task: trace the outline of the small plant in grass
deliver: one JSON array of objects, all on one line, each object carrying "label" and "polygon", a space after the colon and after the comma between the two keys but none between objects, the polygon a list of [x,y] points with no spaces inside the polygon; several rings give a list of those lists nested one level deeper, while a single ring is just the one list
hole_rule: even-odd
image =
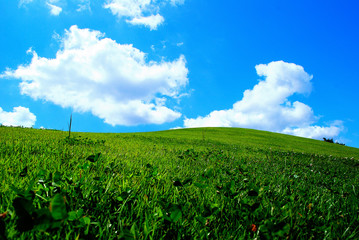
[{"label": "small plant in grass", "polygon": [[72,114],[71,112],[69,124],[69,128],[68,132],[69,132],[68,138],[72,137],[71,136],[71,132],[72,122]]}]

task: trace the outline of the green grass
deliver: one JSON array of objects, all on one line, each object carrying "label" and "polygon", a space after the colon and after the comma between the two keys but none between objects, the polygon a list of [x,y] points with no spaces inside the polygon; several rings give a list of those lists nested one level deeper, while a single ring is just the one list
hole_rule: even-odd
[{"label": "green grass", "polygon": [[254,130],[227,128],[211,128],[185,129],[148,133],[109,134],[97,133],[72,133],[68,138],[68,132],[19,128],[0,127],[0,239],[297,239],[359,239],[359,149],[308,139]]}]

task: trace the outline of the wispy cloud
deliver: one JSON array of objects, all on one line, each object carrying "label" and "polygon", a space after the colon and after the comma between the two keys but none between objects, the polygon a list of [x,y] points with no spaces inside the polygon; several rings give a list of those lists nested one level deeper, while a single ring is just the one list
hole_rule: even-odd
[{"label": "wispy cloud", "polygon": [[[31,3],[37,3],[37,4],[46,6],[50,11],[50,14],[54,16],[59,16],[62,11],[63,11],[63,7],[68,7],[71,1],[65,0],[40,0],[36,1],[32,0],[20,0],[19,3],[19,7],[27,7],[25,6]],[[91,1],[89,0],[76,0],[75,2],[74,0],[76,6],[78,7],[74,9],[70,9],[70,11],[76,10],[78,12],[87,11],[91,12]]]},{"label": "wispy cloud", "polygon": [[150,28],[150,30],[157,30],[157,27],[164,22],[164,18],[161,15],[157,14],[156,15],[152,15],[147,17],[136,17],[130,20],[127,20],[125,21],[133,25],[143,25]]},{"label": "wispy cloud", "polygon": [[19,7],[23,6],[32,2],[34,1],[32,0],[20,0],[19,3]]},{"label": "wispy cloud", "polygon": [[176,5],[175,6],[184,4],[185,0],[168,0],[172,5]]},{"label": "wispy cloud", "polygon": [[54,16],[58,16],[62,11],[62,8],[58,6],[52,4],[48,2],[45,4],[49,7],[50,11],[50,14]]},{"label": "wispy cloud", "polygon": [[103,119],[107,123],[114,125],[160,124],[172,121],[180,117],[180,113],[166,106],[166,99],[178,97],[182,93],[182,89],[188,82],[185,56],[181,56],[172,62],[160,61],[162,62],[146,61],[146,54],[130,45],[118,44],[114,40],[104,37],[103,33],[88,29],[80,29],[76,26],[72,26],[65,34],[62,40],[63,48],[59,49],[54,59],[39,57],[35,51],[29,50],[33,56],[30,64],[20,66],[15,70],[7,70],[2,76],[21,79],[20,89],[22,94],[28,95],[35,99],[43,99],[64,107],[70,107],[80,112],[89,112]]},{"label": "wispy cloud", "polygon": [[265,78],[250,90],[245,91],[242,99],[234,104],[232,109],[214,111],[204,117],[200,117],[184,120],[184,127],[220,126],[225,127],[241,127],[280,132],[300,136],[314,138],[330,137],[337,136],[342,129],[342,125],[337,122],[329,126],[322,126],[312,125],[319,119],[314,114],[311,107],[299,101],[292,102],[287,99],[296,93],[303,94],[309,94],[312,88],[311,83],[312,76],[305,72],[303,67],[292,63],[288,63],[280,61],[255,66],[258,75]]},{"label": "wispy cloud", "polygon": [[91,7],[90,0],[79,0],[80,3],[78,3],[78,8],[75,10],[79,12],[86,11],[92,12],[91,11]]}]

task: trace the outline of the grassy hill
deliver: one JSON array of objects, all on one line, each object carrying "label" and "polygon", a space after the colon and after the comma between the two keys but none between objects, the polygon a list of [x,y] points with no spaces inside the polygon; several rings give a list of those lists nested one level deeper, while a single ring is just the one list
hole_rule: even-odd
[{"label": "grassy hill", "polygon": [[359,149],[350,147],[343,146],[338,144],[332,144],[322,141],[282,134],[256,130],[236,128],[194,128],[190,129],[182,129],[148,133],[143,133],[144,135],[160,137],[173,138],[178,140],[181,139],[184,141],[193,140],[200,140],[210,142],[214,142],[218,144],[235,145],[246,147],[261,149],[270,149],[281,151],[291,151],[338,156],[347,157],[354,157],[359,159]]},{"label": "grassy hill", "polygon": [[212,128],[184,129],[147,133],[72,133],[70,138],[67,132],[18,128],[0,127],[0,239],[255,239],[359,239],[359,197],[358,190],[359,149],[308,139],[261,131],[233,128]]}]

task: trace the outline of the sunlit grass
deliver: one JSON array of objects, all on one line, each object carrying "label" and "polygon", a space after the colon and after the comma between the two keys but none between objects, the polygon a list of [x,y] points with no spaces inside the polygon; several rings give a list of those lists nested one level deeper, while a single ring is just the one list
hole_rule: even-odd
[{"label": "sunlit grass", "polygon": [[0,127],[0,238],[15,239],[255,239],[357,239],[359,235],[359,206],[358,149],[301,138],[252,130],[225,128],[184,129],[152,133],[118,134],[71,133],[70,139],[67,132],[44,130]]}]

